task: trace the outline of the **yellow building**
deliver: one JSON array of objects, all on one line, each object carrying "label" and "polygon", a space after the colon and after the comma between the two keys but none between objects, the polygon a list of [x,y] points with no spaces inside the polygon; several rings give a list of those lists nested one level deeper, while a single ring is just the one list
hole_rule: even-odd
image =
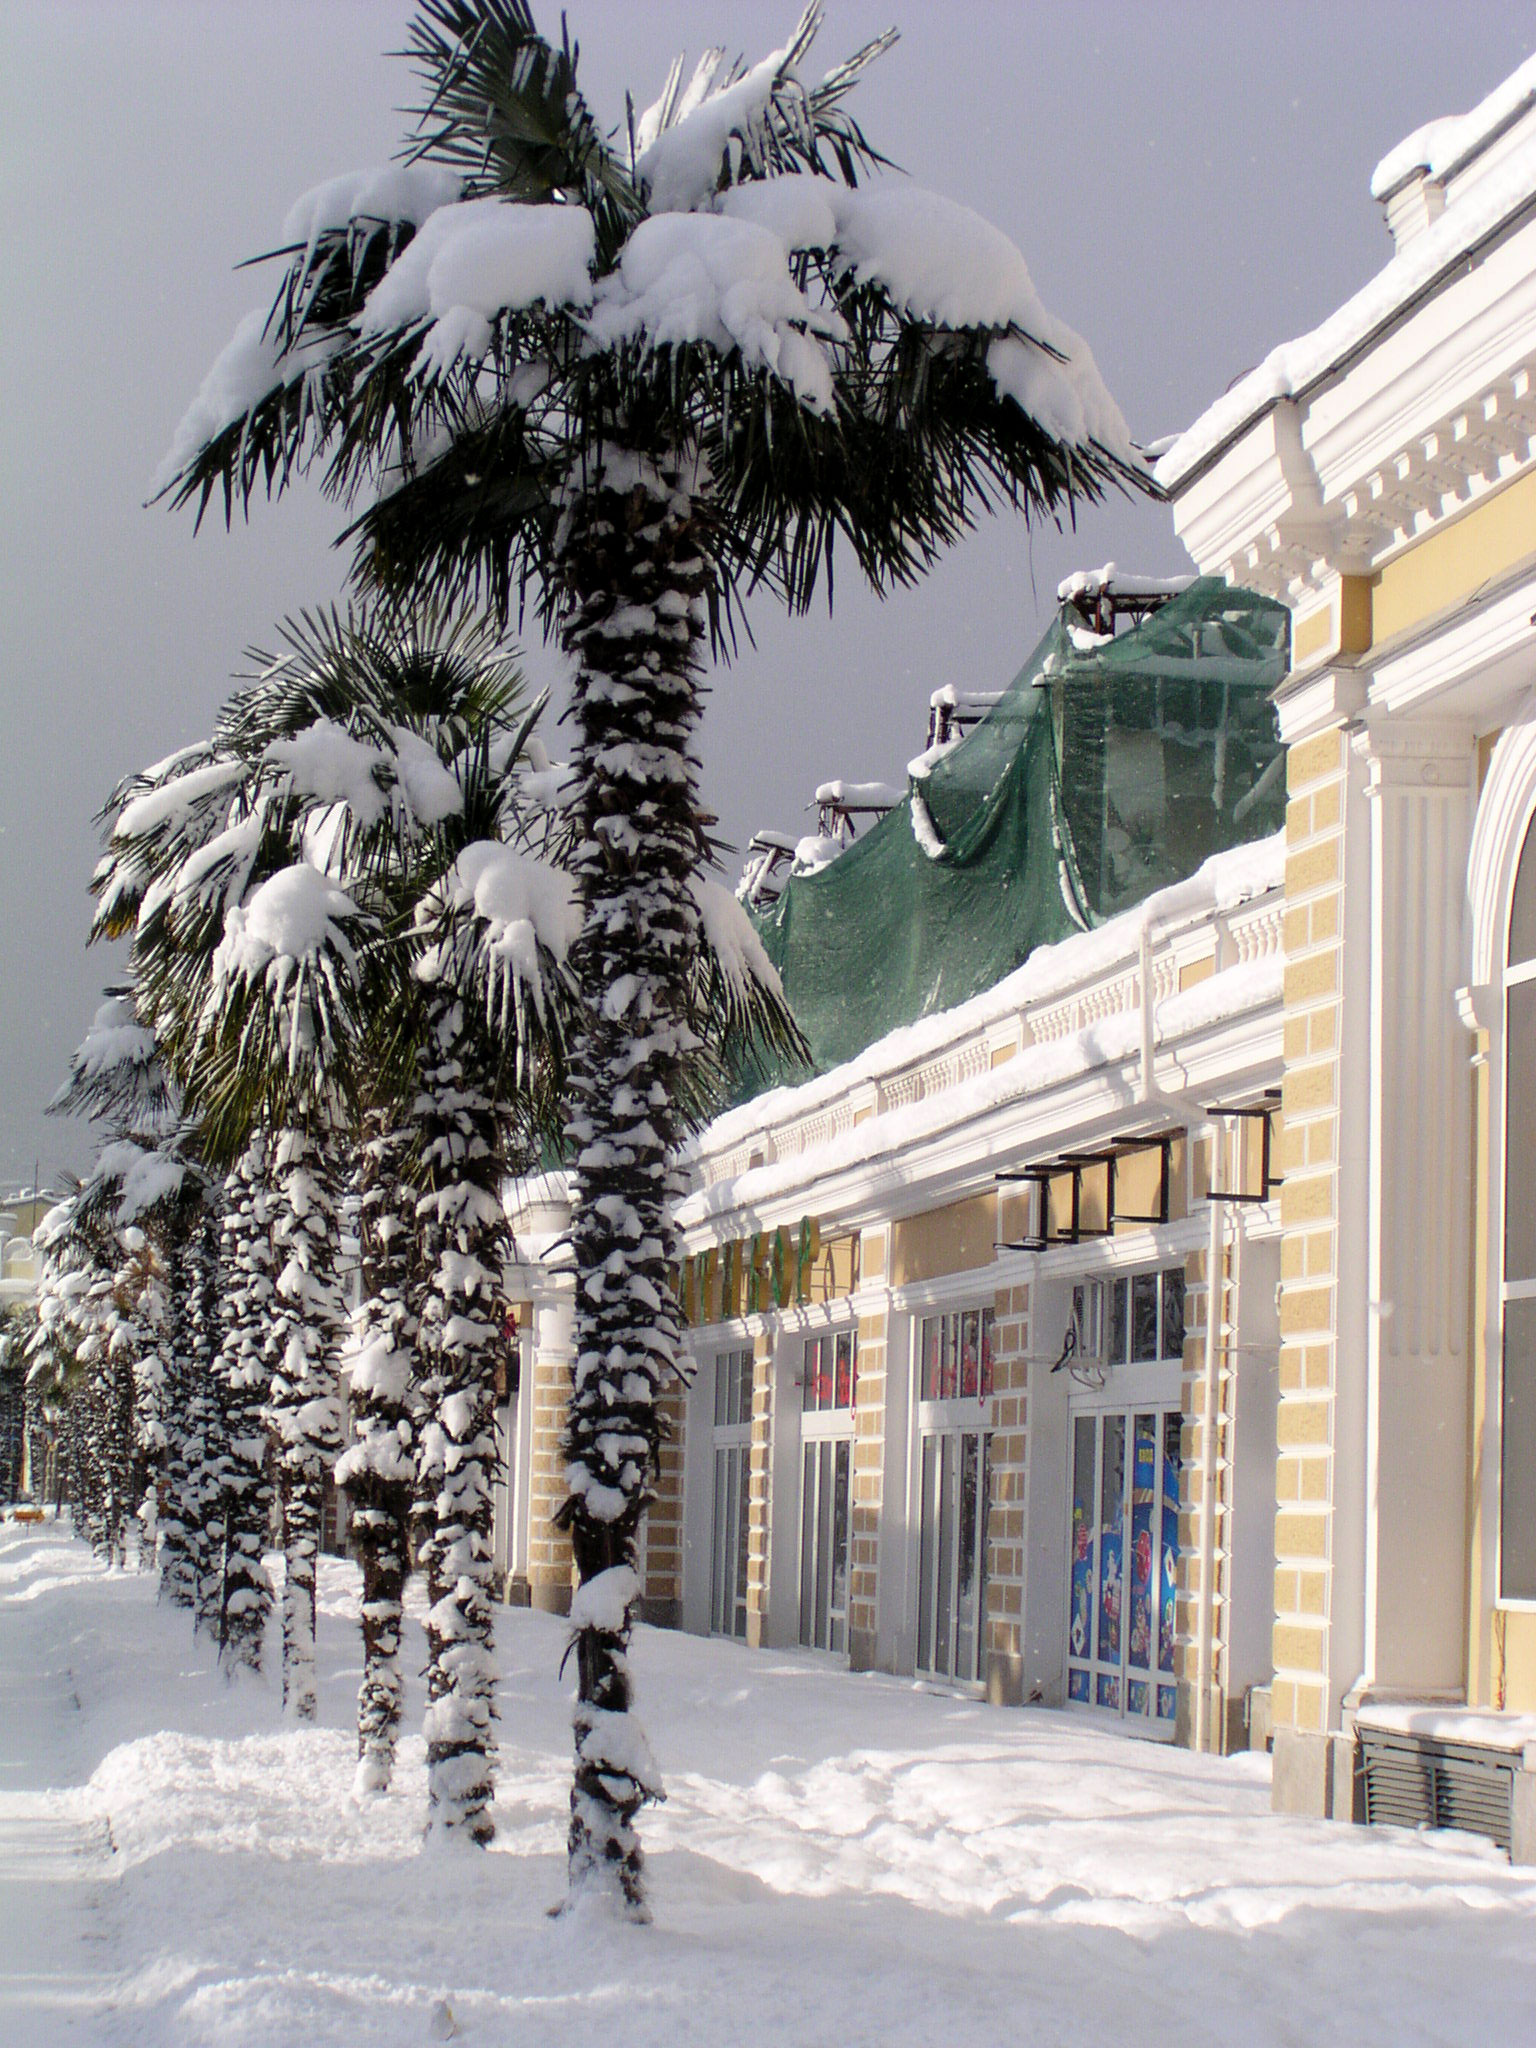
[{"label": "yellow building", "polygon": [[1512,1805],[1517,1855],[1536,1856],[1536,1776],[1522,1767],[1536,1701],[1536,1306],[1536,1226],[1528,1222],[1536,1168],[1535,855],[1524,861],[1536,799],[1536,59],[1465,116],[1420,130],[1383,161],[1373,182],[1396,244],[1384,270],[1315,331],[1280,348],[1197,421],[1160,463],[1179,532],[1200,568],[1280,597],[1293,612],[1292,669],[1276,698],[1288,755],[1282,1292],[1272,1705],[1277,1806],[1338,1816],[1440,1817]]}]

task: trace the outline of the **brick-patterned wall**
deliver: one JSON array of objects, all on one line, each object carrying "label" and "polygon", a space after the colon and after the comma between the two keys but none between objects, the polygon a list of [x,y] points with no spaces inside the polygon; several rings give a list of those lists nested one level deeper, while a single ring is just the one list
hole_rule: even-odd
[{"label": "brick-patterned wall", "polygon": [[1343,823],[1347,765],[1345,736],[1335,729],[1292,747],[1288,759],[1284,1036],[1281,1343],[1279,1377],[1273,1720],[1275,1728],[1320,1735],[1327,1721],[1326,1633],[1328,1612],[1338,1229],[1339,1087],[1344,852]]},{"label": "brick-patterned wall", "polygon": [[644,1610],[647,1620],[666,1626],[680,1626],[682,1597],[683,1475],[686,1390],[680,1383],[669,1390],[660,1404],[669,1432],[662,1447],[655,1491],[644,1523]]},{"label": "brick-patterned wall", "polygon": [[850,1526],[849,1652],[853,1669],[869,1669],[875,1662],[879,1532],[882,1505],[888,1340],[888,1321],[884,1311],[859,1319],[852,1500]]},{"label": "brick-patterned wall", "polygon": [[569,1612],[572,1578],[572,1555],[568,1537],[554,1528],[551,1519],[567,1493],[559,1442],[572,1382],[571,1361],[566,1355],[535,1354],[533,1369],[533,1403],[529,1521],[529,1581],[532,1605],[552,1612]]},{"label": "brick-patterned wall", "polygon": [[1229,1746],[1226,1652],[1229,1637],[1232,1483],[1232,1418],[1236,1387],[1235,1359],[1230,1334],[1235,1321],[1230,1250],[1220,1256],[1216,1310],[1218,1314],[1214,1441],[1215,1464],[1209,1555],[1202,1553],[1202,1505],[1205,1480],[1204,1393],[1208,1317],[1211,1311],[1208,1250],[1191,1253],[1185,1259],[1185,1335],[1181,1387],[1182,1405],[1178,1592],[1176,1604],[1178,1699],[1177,1739],[1182,1746],[1195,1747],[1198,1733],[1198,1692],[1201,1680],[1200,1623],[1207,1568],[1211,1571],[1209,1686],[1203,1747],[1219,1754]]},{"label": "brick-patterned wall", "polygon": [[988,1521],[987,1594],[985,1637],[988,1694],[998,1702],[1017,1703],[1022,1690],[1022,1630],[1027,1538],[1026,1453],[1028,1414],[1027,1388],[1031,1289],[1024,1285],[997,1290],[994,1299],[991,1488]]},{"label": "brick-patterned wall", "polygon": [[771,1477],[773,1426],[773,1335],[765,1330],[755,1338],[750,1453],[747,1609],[747,1641],[754,1648],[766,1644],[770,1590],[769,1561],[771,1530]]}]

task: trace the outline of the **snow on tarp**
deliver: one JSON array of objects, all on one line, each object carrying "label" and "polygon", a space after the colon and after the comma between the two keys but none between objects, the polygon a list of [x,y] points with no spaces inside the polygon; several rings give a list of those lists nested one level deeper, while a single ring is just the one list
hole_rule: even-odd
[{"label": "snow on tarp", "polygon": [[[1284,885],[1285,835],[1283,831],[1212,857],[1194,875],[1159,892],[1101,926],[1037,948],[1016,971],[966,1001],[893,1030],[838,1067],[798,1085],[773,1089],[723,1113],[683,1149],[687,1160],[728,1149],[765,1129],[797,1121],[843,1096],[850,1088],[897,1073],[1036,1003],[1047,1002],[1138,957],[1142,936],[1215,914],[1226,914]],[[1198,1028],[1218,1016],[1222,1003],[1237,1002],[1239,1011],[1274,998],[1265,974],[1273,971],[1269,960],[1236,967],[1158,1005],[1158,1024],[1169,1031]],[[1063,1059],[1094,1064],[1091,1054],[1111,1043],[1100,1031],[1090,1048],[1064,1054]],[[990,1076],[1002,1087],[1020,1077],[1020,1055]],[[932,1100],[953,1114],[954,1090]],[[1139,1046],[1139,1018],[1123,1020]],[[1043,1053],[1073,1040],[1059,1040],[1028,1051]],[[858,1127],[860,1134],[871,1132],[874,1120]],[[1204,1011],[1190,999],[1205,994]]]},{"label": "snow on tarp", "polygon": [[1536,55],[1532,55],[1466,114],[1438,118],[1413,131],[1382,158],[1373,171],[1370,188],[1373,199],[1386,200],[1416,172],[1423,171],[1434,179],[1443,179],[1483,142],[1489,139],[1536,98]]},{"label": "snow on tarp", "polygon": [[1284,672],[1287,614],[1276,602],[1205,578],[1121,635],[1083,649],[1072,642],[1070,609],[1047,632],[1006,691],[964,737],[913,762],[907,797],[849,845],[805,846],[795,872],[756,920],[818,1068],[840,1067],[897,1026],[966,1001],[1072,930],[1099,924],[1197,870],[1211,856],[1272,831],[1284,818],[1284,791],[1273,764],[1282,757],[1271,693]]},{"label": "snow on tarp", "polygon": [[1158,461],[1154,474],[1163,489],[1172,489],[1276,401],[1303,393],[1459,262],[1536,193],[1536,141],[1525,142],[1452,202],[1441,216],[1404,245],[1379,273],[1315,329],[1279,346],[1195,420]]},{"label": "snow on tarp", "polygon": [[364,339],[431,317],[425,348],[427,363],[441,373],[462,355],[478,357],[489,348],[493,321],[502,313],[526,309],[541,300],[550,306],[586,307],[592,299],[591,267],[595,259],[595,231],[591,215],[580,206],[521,204],[482,198],[439,207],[427,220],[367,298],[357,324]]}]

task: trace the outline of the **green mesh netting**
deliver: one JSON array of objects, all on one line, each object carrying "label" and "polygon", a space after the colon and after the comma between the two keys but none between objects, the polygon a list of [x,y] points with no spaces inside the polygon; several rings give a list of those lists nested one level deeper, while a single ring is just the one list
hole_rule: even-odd
[{"label": "green mesh netting", "polygon": [[789,878],[779,898],[755,920],[821,1072],[851,1058],[890,1030],[963,1001],[1010,973],[1037,947],[1099,923],[1194,870],[1212,854],[1278,830],[1285,812],[1283,761],[1271,696],[1286,668],[1288,611],[1278,602],[1202,578],[1140,623],[1112,639],[1096,639],[1066,608],[994,709],[910,788],[906,799],[820,873]]}]

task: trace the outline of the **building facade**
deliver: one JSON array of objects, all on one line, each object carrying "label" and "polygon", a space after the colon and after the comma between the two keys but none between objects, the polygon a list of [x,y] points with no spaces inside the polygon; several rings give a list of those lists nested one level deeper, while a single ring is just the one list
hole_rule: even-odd
[{"label": "building facade", "polygon": [[[1536,1850],[1536,1550],[1536,370],[1536,59],[1468,115],[1412,136],[1376,173],[1396,253],[1357,297],[1228,391],[1161,459],[1177,529],[1201,572],[1281,602],[1290,614],[1289,668],[1274,695],[1285,752],[1285,827],[1030,958],[984,992],[886,1035],[812,1082],[772,1091],[716,1120],[691,1153],[681,1287],[694,1361],[643,1538],[646,1611],[655,1620],[1062,1709],[1209,1751],[1273,1742],[1275,1805],[1298,1813],[1475,1824],[1529,1860]],[[548,1518],[564,1490],[556,1445],[571,1356],[564,1185],[550,1176],[515,1191],[520,1374],[505,1411],[507,1466],[499,1539],[511,1597],[564,1610],[572,1565]]]},{"label": "building facade", "polygon": [[1429,1780],[1460,1756],[1512,1776],[1516,1832],[1536,1855],[1522,1715],[1536,1710],[1536,1335],[1530,1215],[1536,1162],[1529,983],[1536,854],[1525,860],[1536,796],[1536,59],[1466,116],[1422,130],[1382,162],[1374,182],[1396,244],[1385,270],[1313,334],[1286,345],[1201,418],[1161,462],[1179,532],[1199,566],[1278,596],[1292,609],[1292,668],[1277,697],[1291,793],[1286,828],[1281,1336],[1272,1701],[1277,1806],[1363,1818],[1378,1791],[1371,1760],[1394,1748]]},{"label": "building facade", "polygon": [[[1269,1680],[1277,1401],[1283,845],[1277,837],[1224,855],[1100,929],[1043,949],[989,992],[890,1036],[825,1077],[760,1097],[714,1123],[694,1149],[681,1285],[694,1363],[643,1540],[647,1614],[692,1629],[962,1686],[1004,1703],[1067,1704],[1108,1722],[1218,1750],[1247,1744]],[[570,1555],[548,1521],[563,1486],[554,1443],[570,1373],[570,1277],[561,1264],[565,1190],[556,1176],[522,1186],[517,1215],[522,1373],[507,1415],[507,1564],[514,1597],[563,1611],[571,1595]]]}]

